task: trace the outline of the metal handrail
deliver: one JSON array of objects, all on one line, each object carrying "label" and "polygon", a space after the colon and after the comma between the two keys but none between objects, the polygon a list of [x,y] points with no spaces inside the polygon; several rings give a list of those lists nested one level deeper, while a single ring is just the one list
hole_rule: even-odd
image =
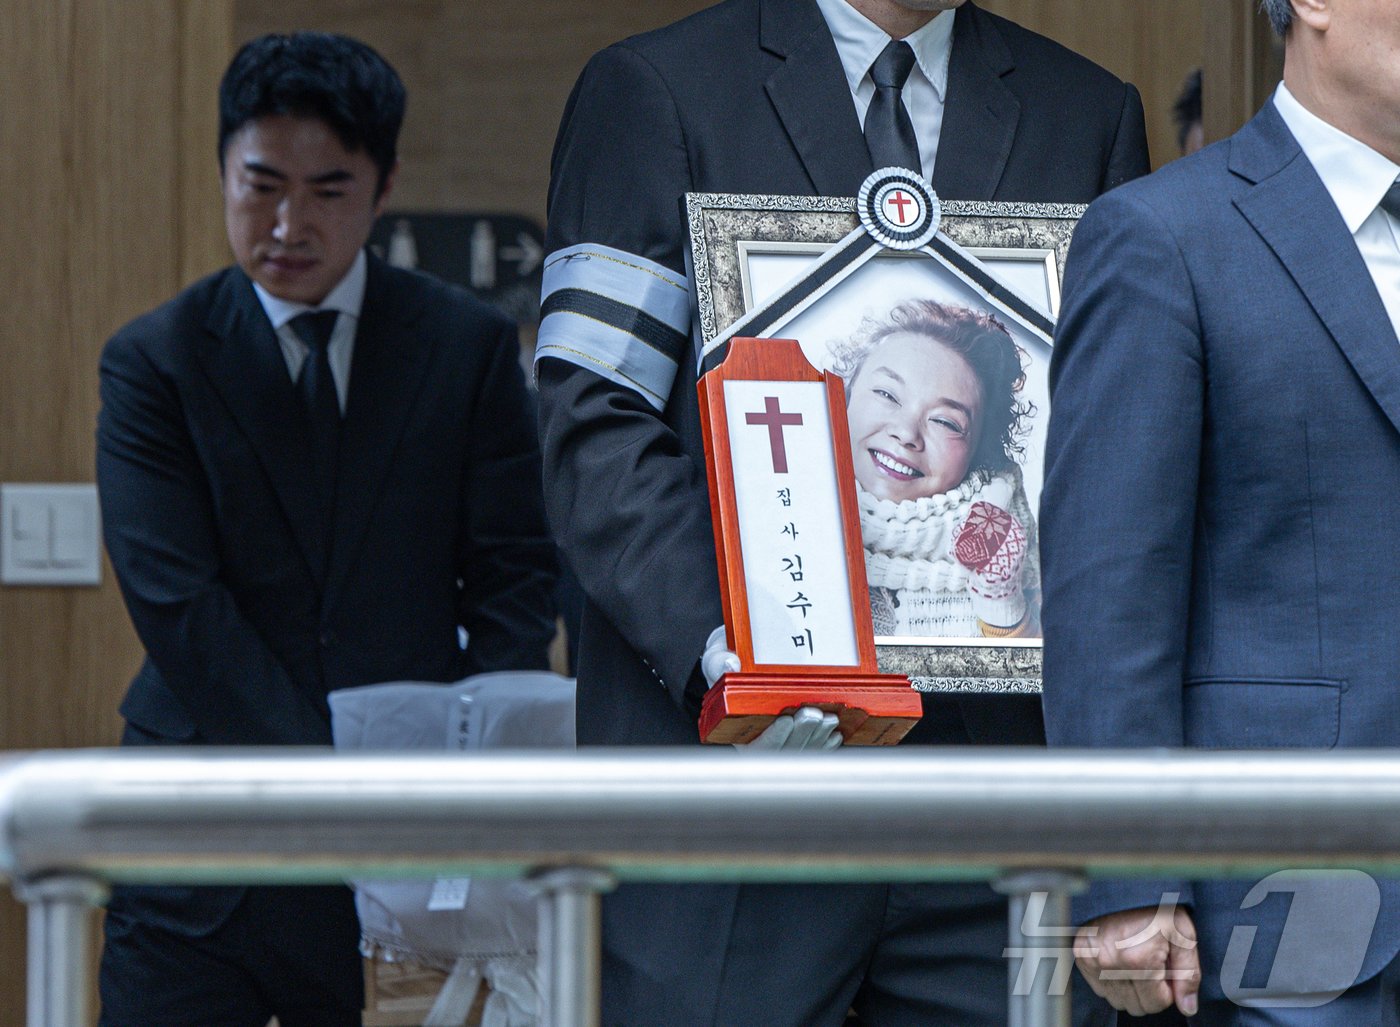
[{"label": "metal handrail", "polygon": [[598,865],[623,878],[813,880],[989,876],[1014,867],[1062,868],[1097,874],[1181,872],[1252,876],[1280,866],[1328,865],[1340,859],[1361,869],[1400,871],[1400,758],[1388,751],[1238,753],[999,750],[851,751],[823,754],[628,749],[434,754],[341,755],[319,750],[84,750],[19,755],[0,762],[0,874],[20,879],[61,872],[84,872],[112,882],[329,881],[380,870],[402,873],[516,873],[540,865]]},{"label": "metal handrail", "polygon": [[[1285,867],[1341,866],[1392,874],[1400,872],[1400,757],[1390,751],[1234,753],[1187,751],[890,750],[784,754],[691,749],[443,754],[332,754],[322,750],[181,749],[68,751],[18,755],[0,761],[0,873],[14,880],[27,900],[54,913],[41,921],[69,943],[73,905],[93,895],[73,883],[317,882],[376,876],[522,874],[553,868],[594,868],[618,879],[757,880],[1047,880],[1029,870],[1078,875],[1259,876]],[[596,908],[564,888],[568,938],[596,937]],[[592,990],[553,1023],[591,1023]],[[1068,1010],[1050,1003],[1021,1022],[1059,1023]],[[35,991],[56,976],[52,965],[36,976],[31,960],[31,1023]],[[605,875],[585,875],[583,890],[596,894]],[[83,1012],[48,1010],[51,1023]],[[61,971],[79,972],[82,953]]]}]

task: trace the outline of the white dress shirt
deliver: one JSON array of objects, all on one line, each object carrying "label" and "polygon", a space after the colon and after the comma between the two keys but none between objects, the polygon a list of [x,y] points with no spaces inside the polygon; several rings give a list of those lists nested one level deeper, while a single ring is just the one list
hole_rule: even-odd
[{"label": "white dress shirt", "polygon": [[254,282],[254,290],[275,331],[291,378],[296,383],[309,350],[308,345],[300,339],[290,325],[291,320],[302,313],[334,309],[340,313],[328,344],[328,356],[342,414],[346,407],[354,340],[364,297],[368,261],[362,249],[344,277],[331,291],[318,307],[279,299]]},{"label": "white dress shirt", "polygon": [[1383,302],[1398,339],[1400,335],[1400,222],[1377,205],[1400,174],[1400,167],[1375,150],[1308,111],[1281,83],[1272,99],[1278,111],[1325,186],[1353,236]]},{"label": "white dress shirt", "polygon": [[[900,93],[915,129],[924,178],[931,178],[935,163],[945,105],[955,10],[939,12],[928,24],[904,38],[915,54],[916,63]],[[835,42],[862,128],[876,87],[869,74],[870,67],[892,38],[844,0],[816,0]]]}]

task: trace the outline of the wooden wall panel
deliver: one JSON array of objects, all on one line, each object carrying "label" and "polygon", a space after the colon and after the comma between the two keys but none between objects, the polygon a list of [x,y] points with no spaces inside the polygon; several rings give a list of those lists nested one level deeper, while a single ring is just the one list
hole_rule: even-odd
[{"label": "wooden wall panel", "polygon": [[1200,0],[1205,39],[1203,62],[1205,81],[1220,85],[1203,89],[1203,125],[1207,142],[1226,138],[1251,118],[1269,97],[1282,77],[1282,44],[1273,33],[1267,18],[1259,14],[1257,0]]},{"label": "wooden wall panel", "polygon": [[[120,4],[67,0],[7,0],[0,30],[0,270],[8,309],[0,323],[0,481],[92,481],[98,357],[102,343],[120,324],[172,295],[184,281],[224,261],[213,157],[213,95],[183,103],[185,88],[207,89],[207,65],[226,61],[231,43],[232,7],[223,0],[125,0]],[[121,730],[115,708],[141,654],[108,566],[100,588],[0,587],[0,750],[115,744]],[[0,906],[0,1022],[23,1022],[24,912],[6,893]],[[194,204],[213,202],[213,218],[195,215]],[[186,154],[187,139],[207,138],[197,154]],[[192,53],[198,68],[181,60]]]},{"label": "wooden wall panel", "polygon": [[176,88],[178,138],[178,214],[174,227],[178,234],[179,282],[192,282],[231,261],[226,237],[217,160],[217,92],[220,78],[235,49],[233,37],[233,0],[172,0],[178,24],[175,57],[179,67]]},{"label": "wooden wall panel", "polygon": [[514,4],[424,0],[388,4],[361,0],[304,0],[292,6],[281,0],[236,0],[236,31],[240,42],[264,32],[315,29],[347,33],[373,45],[397,68],[409,91],[408,113],[400,144],[402,167],[392,205],[400,209],[509,211],[523,213],[543,222],[550,150],[567,95],[588,56],[613,40],[667,23],[707,5],[699,0],[651,0],[647,2],[543,0]]},{"label": "wooden wall panel", "polygon": [[1171,110],[1187,73],[1203,63],[1202,4],[1211,5],[1221,0],[1083,0],[1048,3],[1043,0],[978,0],[982,6],[1052,38],[1086,56],[1138,87],[1143,96],[1153,167],[1158,167],[1179,155]]}]

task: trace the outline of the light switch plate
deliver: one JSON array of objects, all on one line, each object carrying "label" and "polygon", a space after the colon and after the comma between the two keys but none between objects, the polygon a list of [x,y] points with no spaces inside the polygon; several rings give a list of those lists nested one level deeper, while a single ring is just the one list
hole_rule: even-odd
[{"label": "light switch plate", "polygon": [[0,483],[0,585],[96,585],[101,582],[100,529],[96,486],[92,484],[26,484]]}]

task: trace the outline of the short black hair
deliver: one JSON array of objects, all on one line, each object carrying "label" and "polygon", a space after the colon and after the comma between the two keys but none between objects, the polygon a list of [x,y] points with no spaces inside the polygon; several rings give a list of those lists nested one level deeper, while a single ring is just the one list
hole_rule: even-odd
[{"label": "short black hair", "polygon": [[381,193],[397,159],[397,139],[405,111],[406,95],[401,79],[389,63],[370,46],[346,36],[319,32],[299,32],[287,35],[267,34],[248,42],[235,55],[223,77],[219,88],[219,165],[222,173],[229,138],[251,121],[267,116],[287,115],[321,120],[334,132],[347,151],[367,153],[379,171],[377,193]]},{"label": "short black hair", "polygon": [[1287,37],[1293,21],[1293,12],[1290,0],[1261,0],[1260,7],[1267,15],[1277,35],[1281,38]]}]

